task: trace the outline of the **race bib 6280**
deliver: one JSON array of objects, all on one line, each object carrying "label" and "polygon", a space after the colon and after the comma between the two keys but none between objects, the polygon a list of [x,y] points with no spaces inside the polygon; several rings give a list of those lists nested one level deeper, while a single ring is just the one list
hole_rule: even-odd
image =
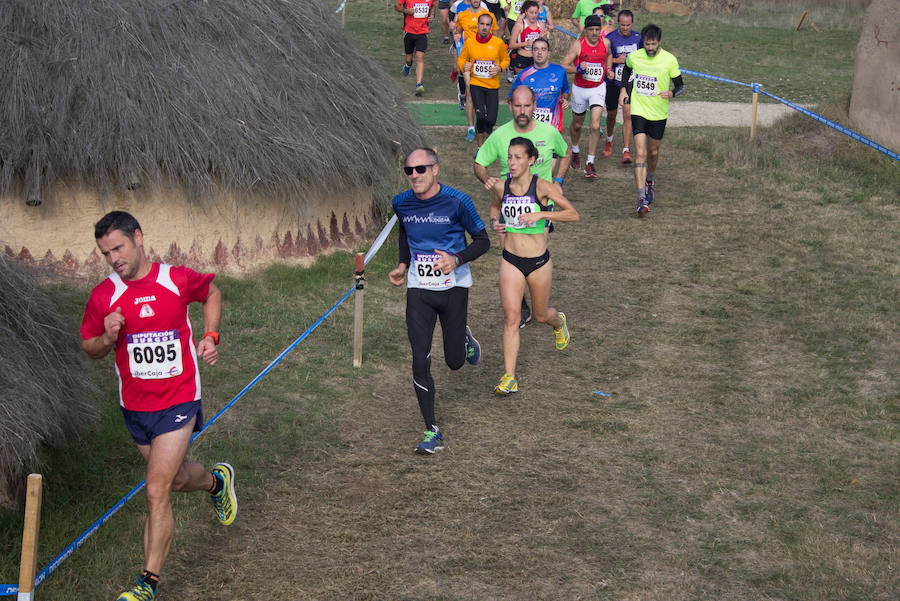
[{"label": "race bib 6280", "polygon": [[420,288],[439,290],[451,288],[456,285],[455,270],[448,273],[444,273],[436,267],[436,263],[440,259],[440,255],[436,254],[422,253],[415,253],[413,265],[418,283]]}]

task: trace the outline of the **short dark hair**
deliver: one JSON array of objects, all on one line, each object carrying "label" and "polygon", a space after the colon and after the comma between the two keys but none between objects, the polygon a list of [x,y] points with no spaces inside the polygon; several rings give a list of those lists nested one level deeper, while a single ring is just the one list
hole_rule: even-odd
[{"label": "short dark hair", "polygon": [[646,40],[650,40],[661,41],[661,37],[662,33],[660,28],[656,25],[651,23],[645,26],[641,31],[641,35],[642,39]]},{"label": "short dark hair", "polygon": [[103,216],[95,225],[95,239],[99,239],[115,230],[119,230],[133,242],[135,231],[142,230],[141,226],[136,219],[129,213],[122,211],[112,211]]},{"label": "short dark hair", "polygon": [[510,140],[509,147],[516,146],[524,146],[526,153],[530,158],[538,158],[538,152],[532,140],[518,135]]},{"label": "short dark hair", "polygon": [[527,10],[533,6],[535,7],[539,7],[539,3],[534,0],[526,0],[521,6],[520,10],[520,14],[524,14]]},{"label": "short dark hair", "polygon": [[422,151],[426,153],[428,160],[435,164],[439,164],[438,156],[436,152],[433,148],[423,146],[415,148],[407,155],[407,160],[414,152],[418,151]]},{"label": "short dark hair", "polygon": [[488,12],[489,13],[482,13],[478,16],[477,23],[481,24],[480,23],[481,19],[486,16],[491,19],[492,24],[493,24],[494,18],[492,14]]},{"label": "short dark hair", "polygon": [[623,9],[618,13],[617,18],[617,19],[622,17],[623,16],[631,17],[634,21],[634,17],[633,12],[627,9]]},{"label": "short dark hair", "polygon": [[532,50],[533,48],[535,43],[541,42],[545,44],[549,50],[550,45],[548,40],[544,37],[540,37],[533,40],[532,41]]}]

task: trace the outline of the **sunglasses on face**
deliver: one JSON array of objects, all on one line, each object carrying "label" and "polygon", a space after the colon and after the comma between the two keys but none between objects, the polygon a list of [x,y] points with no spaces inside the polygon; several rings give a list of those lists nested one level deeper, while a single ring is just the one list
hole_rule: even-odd
[{"label": "sunglasses on face", "polygon": [[406,175],[412,175],[413,171],[419,174],[424,174],[428,168],[435,164],[425,164],[427,165],[405,166],[404,165],[403,169]]}]

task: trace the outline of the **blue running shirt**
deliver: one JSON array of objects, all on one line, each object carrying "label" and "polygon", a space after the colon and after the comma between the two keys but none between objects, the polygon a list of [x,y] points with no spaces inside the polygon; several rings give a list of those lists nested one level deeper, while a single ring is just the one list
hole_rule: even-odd
[{"label": "blue running shirt", "polygon": [[469,263],[464,263],[455,269],[452,275],[455,282],[450,283],[448,277],[435,277],[429,265],[436,260],[435,248],[450,253],[458,253],[467,246],[465,232],[474,235],[484,230],[485,226],[469,196],[449,186],[441,184],[439,192],[427,200],[418,199],[410,189],[394,197],[391,203],[401,226],[405,230],[412,260],[407,274],[407,287],[440,290],[454,286],[471,287],[473,283]]},{"label": "blue running shirt", "polygon": [[[622,55],[626,55],[643,47],[641,33],[634,31],[627,37],[622,36],[618,29],[607,34],[606,38],[610,43],[611,50],[613,58],[617,58]],[[615,77],[609,77],[608,81],[613,85],[621,86],[624,63],[612,64],[612,73]]]},{"label": "blue running shirt", "polygon": [[569,84],[566,71],[562,66],[550,63],[544,69],[538,69],[533,65],[520,72],[510,89],[509,96],[518,85],[526,85],[534,91],[536,98],[536,105],[533,116],[535,120],[550,124],[556,127],[561,131],[562,127],[563,112],[560,103],[561,94],[570,92]]}]

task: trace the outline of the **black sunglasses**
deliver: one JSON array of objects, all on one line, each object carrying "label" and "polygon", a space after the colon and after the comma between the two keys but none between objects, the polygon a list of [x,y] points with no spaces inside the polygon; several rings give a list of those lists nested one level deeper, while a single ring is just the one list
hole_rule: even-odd
[{"label": "black sunglasses", "polygon": [[427,165],[405,166],[404,165],[403,169],[406,175],[412,175],[414,169],[418,174],[423,174],[426,172],[427,168],[432,166],[435,164],[425,164]]}]

